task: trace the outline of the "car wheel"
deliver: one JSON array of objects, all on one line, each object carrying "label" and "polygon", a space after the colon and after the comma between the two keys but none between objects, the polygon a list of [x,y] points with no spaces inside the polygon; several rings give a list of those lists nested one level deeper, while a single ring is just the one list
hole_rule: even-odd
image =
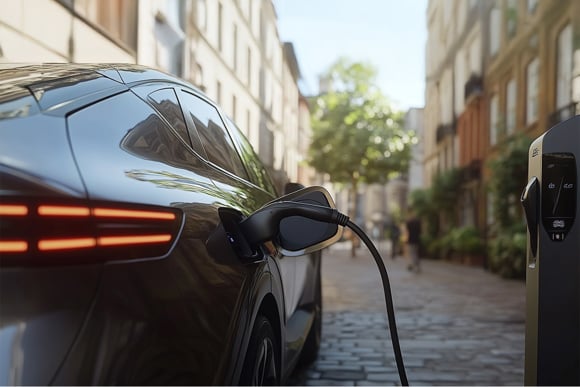
[{"label": "car wheel", "polygon": [[264,385],[280,385],[280,377],[278,373],[278,347],[276,337],[272,327],[268,319],[262,315],[258,315],[253,328],[240,381],[241,385],[263,386]]},{"label": "car wheel", "polygon": [[320,266],[316,274],[316,279],[314,303],[314,321],[307,337],[300,356],[299,364],[302,366],[307,366],[314,362],[317,358],[321,342],[322,324],[322,300],[321,281]]}]

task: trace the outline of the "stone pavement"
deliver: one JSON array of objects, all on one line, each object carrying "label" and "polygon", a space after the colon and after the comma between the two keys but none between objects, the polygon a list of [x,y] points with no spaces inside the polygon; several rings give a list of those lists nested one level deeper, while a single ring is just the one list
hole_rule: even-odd
[{"label": "stone pavement", "polygon": [[[523,385],[524,350],[525,282],[506,280],[480,269],[437,261],[423,260],[421,273],[410,272],[406,269],[407,259],[400,257],[394,260],[385,258],[393,295],[400,342],[408,379],[411,385]],[[380,276],[372,257],[363,246],[357,251],[357,258],[351,259],[348,244],[335,244],[323,253],[322,269],[323,289],[323,323],[322,342],[318,360],[308,369],[297,370],[288,383],[298,385],[400,385],[387,325],[384,298]],[[386,251],[380,251],[386,257]]]}]

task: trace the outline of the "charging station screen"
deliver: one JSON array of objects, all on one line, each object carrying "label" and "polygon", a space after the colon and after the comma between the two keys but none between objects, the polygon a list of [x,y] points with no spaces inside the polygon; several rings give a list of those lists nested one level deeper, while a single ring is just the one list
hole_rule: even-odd
[{"label": "charging station screen", "polygon": [[542,162],[542,219],[544,227],[550,236],[551,240],[557,242],[564,240],[573,223],[576,210],[576,166],[573,154],[563,153],[561,154],[544,154]]}]

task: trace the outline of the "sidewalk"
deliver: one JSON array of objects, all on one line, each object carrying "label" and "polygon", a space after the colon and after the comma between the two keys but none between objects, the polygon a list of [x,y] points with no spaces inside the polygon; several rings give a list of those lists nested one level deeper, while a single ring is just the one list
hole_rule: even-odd
[{"label": "sidewalk", "polygon": [[[525,285],[522,281],[504,280],[479,268],[469,267],[437,261],[423,260],[421,273],[409,272],[406,268],[408,261],[401,257],[394,260],[385,259],[393,293],[399,337],[410,385],[523,385]],[[358,256],[352,259],[347,244],[338,244],[324,252],[322,266],[323,288],[323,330],[322,345],[317,362],[308,369],[297,372],[290,383],[312,385],[393,385],[399,383],[387,323],[381,279],[373,259],[363,246],[357,252]]]}]

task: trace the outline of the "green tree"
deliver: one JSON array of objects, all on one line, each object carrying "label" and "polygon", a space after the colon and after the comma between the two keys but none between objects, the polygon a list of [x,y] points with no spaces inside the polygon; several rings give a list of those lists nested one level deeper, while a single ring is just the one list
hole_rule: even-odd
[{"label": "green tree", "polygon": [[[312,125],[313,135],[309,153],[309,164],[319,172],[328,174],[332,182],[349,184],[351,192],[351,217],[357,213],[356,195],[360,183],[369,183],[386,182],[390,176],[407,170],[410,157],[410,145],[417,141],[413,134],[402,129],[403,114],[392,109],[387,99],[375,84],[376,70],[367,63],[352,62],[342,57],[330,67],[323,77],[328,81],[332,89],[311,99]],[[351,254],[355,256],[354,246]]]}]

